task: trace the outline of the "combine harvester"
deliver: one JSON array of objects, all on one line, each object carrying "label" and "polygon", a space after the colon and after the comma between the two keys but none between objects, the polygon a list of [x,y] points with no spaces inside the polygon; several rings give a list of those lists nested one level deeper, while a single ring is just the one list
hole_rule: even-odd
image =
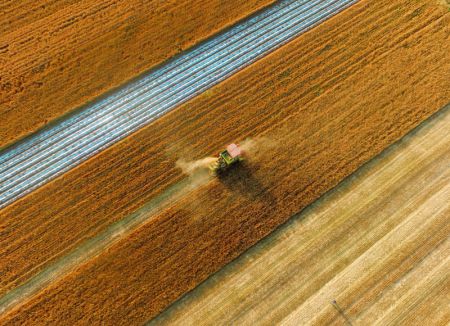
[{"label": "combine harvester", "polygon": [[228,145],[225,150],[221,152],[218,156],[218,158],[215,162],[210,165],[210,170],[212,175],[217,176],[221,175],[240,162],[243,161],[243,156],[242,158],[243,153],[242,149],[236,144],[232,143],[232,144]]}]

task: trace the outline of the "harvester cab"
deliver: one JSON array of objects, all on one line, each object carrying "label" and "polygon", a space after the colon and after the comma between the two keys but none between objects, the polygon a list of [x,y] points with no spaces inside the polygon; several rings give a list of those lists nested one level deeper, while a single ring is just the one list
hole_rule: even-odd
[{"label": "harvester cab", "polygon": [[218,175],[223,173],[239,162],[243,160],[242,156],[242,152],[241,148],[237,145],[233,143],[227,146],[225,150],[220,153],[217,160],[210,167],[211,173],[214,175]]}]

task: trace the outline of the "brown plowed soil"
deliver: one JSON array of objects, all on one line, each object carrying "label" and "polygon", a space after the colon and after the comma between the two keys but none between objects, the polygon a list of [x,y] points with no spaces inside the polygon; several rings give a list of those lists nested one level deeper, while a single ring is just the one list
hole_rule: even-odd
[{"label": "brown plowed soil", "polygon": [[174,164],[178,158],[193,159],[209,155],[229,142],[250,137],[256,139],[255,153],[241,169],[221,181],[215,180],[157,216],[148,223],[95,259],[50,287],[24,306],[5,318],[11,322],[70,322],[74,321],[139,322],[153,316],[180,295],[190,289],[333,186],[361,165],[447,103],[450,98],[450,64],[446,58],[450,48],[450,16],[447,9],[424,1],[384,0],[375,2],[363,1],[171,113],[74,170],[2,211],[0,254],[3,293],[35,272],[34,268],[63,253],[77,242],[98,232],[114,220],[121,219],[183,176]]},{"label": "brown plowed soil", "polygon": [[18,1],[11,0],[0,3],[0,148],[43,126],[48,122],[64,114],[156,65],[240,19],[273,2],[274,0],[229,1],[215,0],[171,0],[167,1],[115,0],[98,1],[94,0],[46,0],[34,1],[30,0]]}]

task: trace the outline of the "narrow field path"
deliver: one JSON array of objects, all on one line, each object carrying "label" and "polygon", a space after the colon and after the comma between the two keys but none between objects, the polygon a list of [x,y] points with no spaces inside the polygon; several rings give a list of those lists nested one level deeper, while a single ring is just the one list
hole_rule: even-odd
[{"label": "narrow field path", "polygon": [[21,285],[15,288],[0,298],[0,315],[5,313],[9,310],[13,309],[15,305],[22,305],[35,294],[50,284],[97,255],[141,225],[149,220],[158,211],[163,209],[169,205],[174,205],[181,196],[189,196],[189,192],[194,189],[191,180],[186,178],[167,189],[134,213],[112,224],[102,232],[84,242],[80,245],[40,271],[30,279]]}]

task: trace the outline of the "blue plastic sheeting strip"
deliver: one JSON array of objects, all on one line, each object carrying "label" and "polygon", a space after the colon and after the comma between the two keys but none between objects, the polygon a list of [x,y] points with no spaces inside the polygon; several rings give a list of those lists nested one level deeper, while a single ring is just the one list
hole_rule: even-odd
[{"label": "blue plastic sheeting strip", "polygon": [[353,4],[357,0],[325,0],[295,1],[291,0],[279,2],[192,49],[120,89],[101,100],[87,106],[75,114],[55,125],[34,134],[25,140],[0,153],[0,208],[4,207],[72,168],[163,115],[177,106],[213,86],[296,37]]}]

